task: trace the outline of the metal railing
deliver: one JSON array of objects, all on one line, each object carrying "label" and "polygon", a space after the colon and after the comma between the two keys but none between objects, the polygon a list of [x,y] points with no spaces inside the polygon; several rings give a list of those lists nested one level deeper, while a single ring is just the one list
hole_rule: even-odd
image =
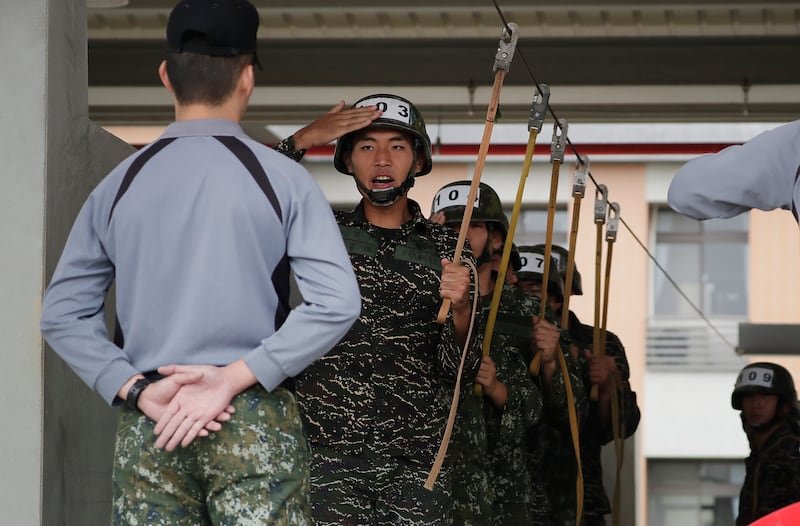
[{"label": "metal railing", "polygon": [[[737,354],[702,320],[650,319],[648,323],[647,342],[647,367],[652,369],[667,370],[679,369],[684,370],[712,370],[738,370],[746,363],[745,359]],[[738,328],[739,320],[725,320],[715,319],[714,324],[727,339],[735,344],[738,342]]]}]

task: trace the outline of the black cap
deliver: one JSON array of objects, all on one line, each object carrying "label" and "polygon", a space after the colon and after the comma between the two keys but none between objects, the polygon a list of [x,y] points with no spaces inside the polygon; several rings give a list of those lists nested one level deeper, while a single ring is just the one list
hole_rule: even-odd
[{"label": "black cap", "polygon": [[256,54],[257,46],[257,31],[259,24],[259,14],[253,4],[246,0],[182,0],[171,12],[167,26],[167,42],[168,50],[175,53],[188,52],[213,56],[227,57],[254,53],[254,63],[260,67]]}]

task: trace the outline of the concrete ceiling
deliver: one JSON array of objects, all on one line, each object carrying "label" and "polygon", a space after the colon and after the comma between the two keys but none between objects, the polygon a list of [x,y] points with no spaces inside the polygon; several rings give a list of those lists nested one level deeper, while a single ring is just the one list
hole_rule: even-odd
[{"label": "concrete ceiling", "polygon": [[[800,4],[795,0],[676,0],[668,2],[649,0],[496,0],[507,20],[520,25],[519,46],[501,97],[502,118],[507,122],[526,120],[533,93],[533,77],[552,86],[551,102],[561,118],[589,122],[784,121],[800,116]],[[482,122],[493,78],[492,65],[503,23],[492,0],[396,1],[368,0],[254,0],[260,12],[259,57],[265,69],[257,73],[258,90],[247,118],[249,126],[306,122],[341,99],[351,101],[370,92],[387,90],[407,96],[420,105],[429,120],[445,122]],[[93,119],[103,124],[162,123],[171,119],[170,99],[159,86],[155,68],[163,55],[165,26],[172,0],[130,0],[124,8],[88,9],[90,112]]]}]

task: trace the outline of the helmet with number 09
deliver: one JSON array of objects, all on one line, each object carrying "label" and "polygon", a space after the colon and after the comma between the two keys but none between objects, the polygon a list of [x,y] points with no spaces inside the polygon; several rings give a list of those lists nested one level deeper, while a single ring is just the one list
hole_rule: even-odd
[{"label": "helmet with number 09", "polygon": [[777,364],[768,362],[756,362],[748,365],[742,369],[737,378],[731,399],[732,407],[737,410],[742,410],[742,398],[749,394],[757,393],[777,395],[781,401],[792,407],[796,407],[797,401],[797,395],[791,374],[783,367]]},{"label": "helmet with number 09", "polygon": [[[432,151],[430,138],[427,133],[423,117],[418,110],[408,99],[392,94],[374,94],[363,98],[354,103],[353,108],[376,106],[383,114],[366,129],[392,129],[405,132],[412,136],[414,149],[420,161],[420,171],[409,176],[422,176],[428,174],[432,168]],[[338,139],[334,154],[334,166],[342,174],[352,175],[347,166],[345,158],[352,149],[352,139],[359,130],[347,134]]]}]

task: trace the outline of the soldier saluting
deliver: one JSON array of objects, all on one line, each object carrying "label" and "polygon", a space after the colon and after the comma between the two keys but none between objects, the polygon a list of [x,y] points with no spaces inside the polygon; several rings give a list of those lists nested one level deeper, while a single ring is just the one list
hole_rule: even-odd
[{"label": "soldier saluting", "polygon": [[[395,95],[377,94],[356,101],[355,107],[375,107],[383,113],[367,127],[339,138],[333,160],[337,170],[353,177],[362,198],[355,210],[335,214],[361,289],[362,309],[358,321],[332,351],[312,365],[297,379],[296,390],[312,452],[312,513],[317,524],[448,524],[451,505],[446,473],[430,492],[422,487],[445,428],[448,408],[443,394],[452,392],[472,313],[469,270],[452,259],[458,235],[426,220],[418,204],[406,196],[415,178],[431,172],[431,145],[421,114],[411,102]],[[465,375],[473,377],[480,358],[479,338],[471,342]],[[444,325],[435,322],[442,298],[451,299],[453,307]]]}]

